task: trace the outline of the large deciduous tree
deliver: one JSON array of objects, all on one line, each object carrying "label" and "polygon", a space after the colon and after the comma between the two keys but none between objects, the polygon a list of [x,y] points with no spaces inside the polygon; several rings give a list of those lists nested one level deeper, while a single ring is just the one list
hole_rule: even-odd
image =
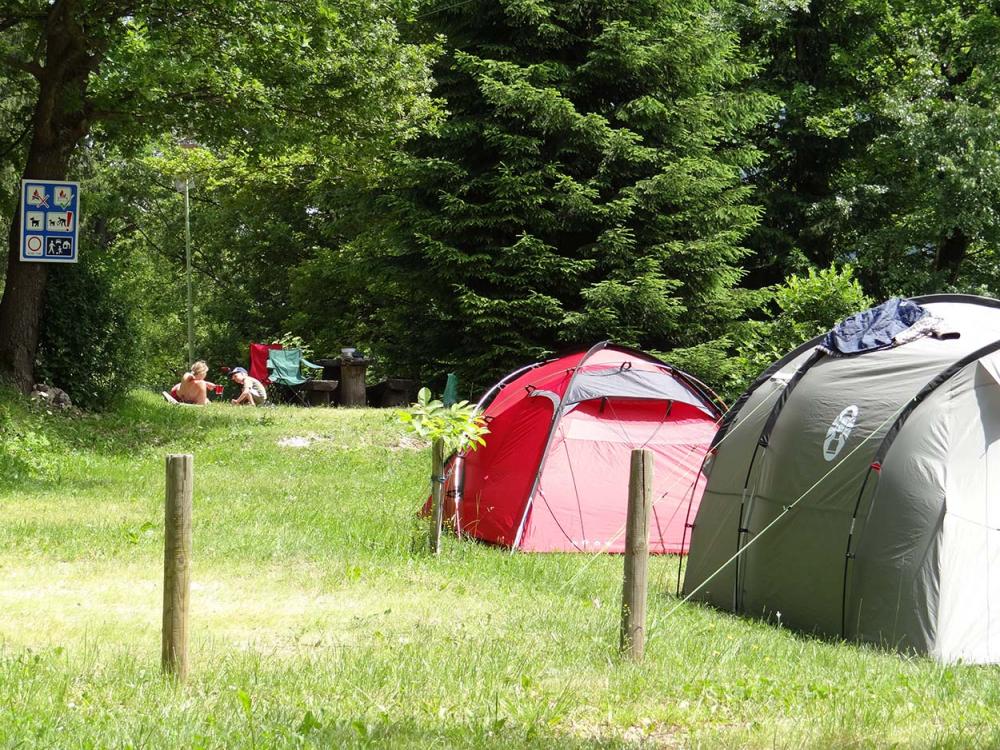
[{"label": "large deciduous tree", "polygon": [[875,127],[872,139],[845,164],[835,180],[838,197],[836,211],[842,254],[856,258],[861,279],[879,296],[898,293],[913,294],[945,290],[1000,292],[1000,219],[995,208],[1000,202],[1000,105],[996,95],[1000,81],[1000,14],[992,4],[932,0],[896,5],[889,30],[895,42],[891,57],[886,55],[885,87],[867,103]]},{"label": "large deciduous tree", "polygon": [[429,22],[446,36],[446,52],[436,70],[437,93],[451,114],[437,135],[416,141],[368,212],[368,226],[343,250],[325,252],[300,275],[302,298],[322,299],[332,269],[341,301],[352,291],[343,328],[372,343],[393,369],[431,376],[451,367],[482,384],[502,369],[567,344],[610,337],[622,343],[661,348],[697,340],[733,312],[730,291],[741,276],[742,240],[758,215],[742,178],[761,156],[743,136],[766,115],[771,101],[745,85],[754,68],[740,61],[735,38],[711,2],[666,0],[483,0],[442,2],[429,5]]},{"label": "large deciduous tree", "polygon": [[[335,179],[338,169],[373,163],[430,113],[425,48],[400,43],[389,9],[359,0],[299,0],[295,3],[239,0],[11,0],[0,11],[0,91],[16,93],[18,106],[6,107],[0,116],[12,122],[23,117],[22,175],[37,179],[66,179],[76,153],[89,142],[113,143],[124,149],[142,144],[151,134],[174,133],[236,150],[247,156],[306,144],[322,155],[326,171]],[[18,257],[19,228],[16,215],[10,226],[9,252],[4,292],[0,307],[0,372],[24,390],[30,387],[44,301],[46,264],[22,263]]]},{"label": "large deciduous tree", "polygon": [[751,236],[758,282],[776,281],[790,269],[839,261],[851,261],[866,289],[877,297],[955,289],[997,291],[1000,287],[1000,225],[995,208],[1000,196],[1000,111],[995,94],[1000,81],[1000,14],[989,4],[949,0],[892,1],[860,0],[798,2],[794,0],[770,4],[745,3],[743,33],[749,48],[766,61],[759,85],[782,100],[779,117],[757,132],[758,143],[769,155],[753,177],[766,211],[759,229]]},{"label": "large deciduous tree", "polygon": [[748,260],[748,284],[759,286],[780,281],[788,272],[813,265],[824,267],[838,257],[840,226],[829,218],[837,195],[837,178],[846,163],[869,143],[875,131],[869,102],[885,89],[886,59],[895,41],[891,33],[891,7],[875,0],[780,0],[774,3],[740,2],[730,6],[734,22],[740,27],[744,53],[763,62],[755,84],[782,102],[776,114],[751,135],[767,156],[751,176],[765,213],[747,241],[754,253]]}]

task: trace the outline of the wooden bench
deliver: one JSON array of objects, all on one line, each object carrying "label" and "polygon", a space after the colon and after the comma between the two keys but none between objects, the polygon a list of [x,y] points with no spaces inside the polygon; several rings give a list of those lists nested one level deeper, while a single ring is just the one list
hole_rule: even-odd
[{"label": "wooden bench", "polygon": [[380,407],[394,407],[407,406],[416,399],[419,385],[417,381],[408,379],[396,378],[389,378],[367,388],[367,397],[369,405]]},{"label": "wooden bench", "polygon": [[314,406],[330,406],[332,403],[333,395],[337,388],[339,383],[337,380],[315,380],[310,380],[303,384],[302,388],[306,393],[310,404]]}]

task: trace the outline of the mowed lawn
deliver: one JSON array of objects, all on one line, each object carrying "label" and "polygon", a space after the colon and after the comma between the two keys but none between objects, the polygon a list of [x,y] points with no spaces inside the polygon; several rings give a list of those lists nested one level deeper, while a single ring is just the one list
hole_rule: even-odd
[{"label": "mowed lawn", "polygon": [[[0,405],[0,747],[36,748],[505,747],[994,747],[1000,745],[1000,669],[937,665],[929,660],[819,640],[692,605],[666,618],[675,601],[677,558],[654,559],[647,659],[638,667],[616,656],[621,558],[516,554],[448,537],[440,558],[426,555],[424,529],[414,515],[428,489],[429,450],[406,437],[388,410],[172,408],[150,394],[136,394],[112,415],[70,417],[33,411],[6,395]],[[193,451],[196,472],[190,682],[178,688],[159,675],[165,454]]]}]

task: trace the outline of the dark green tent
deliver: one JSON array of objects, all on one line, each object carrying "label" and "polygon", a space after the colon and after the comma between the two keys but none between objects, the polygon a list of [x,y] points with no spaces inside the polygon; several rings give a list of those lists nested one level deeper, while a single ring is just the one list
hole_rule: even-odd
[{"label": "dark green tent", "polygon": [[798,348],[769,368],[727,414],[706,463],[707,485],[693,526],[684,589],[692,598],[749,616],[772,618],[800,630],[933,654],[942,661],[1000,663],[1000,301],[963,295],[937,295],[911,300],[923,308],[919,320],[880,344],[848,352],[831,349],[836,339],[821,337]]}]

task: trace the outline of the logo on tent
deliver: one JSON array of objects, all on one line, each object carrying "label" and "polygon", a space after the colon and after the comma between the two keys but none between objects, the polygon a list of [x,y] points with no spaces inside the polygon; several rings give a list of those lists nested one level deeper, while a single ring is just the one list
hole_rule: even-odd
[{"label": "logo on tent", "polygon": [[856,424],[859,408],[855,405],[849,405],[834,420],[827,432],[823,447],[823,454],[826,461],[831,461],[835,459],[842,449]]}]

